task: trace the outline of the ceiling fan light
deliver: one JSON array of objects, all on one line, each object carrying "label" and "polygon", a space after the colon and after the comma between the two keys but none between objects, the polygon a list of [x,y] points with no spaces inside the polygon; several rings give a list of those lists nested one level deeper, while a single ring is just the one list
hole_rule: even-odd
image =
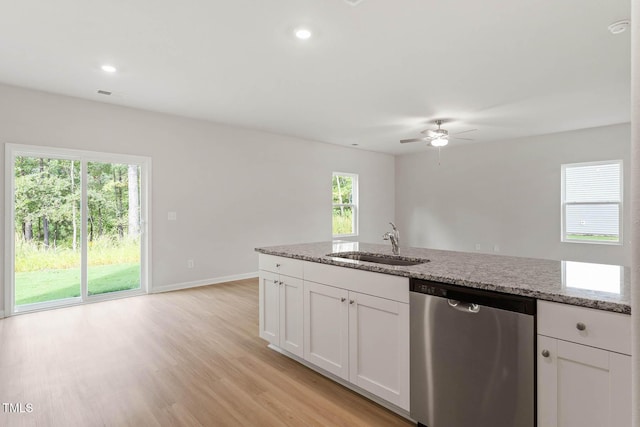
[{"label": "ceiling fan light", "polygon": [[446,138],[436,138],[431,141],[431,145],[435,147],[439,147],[446,146],[448,143],[448,139]]},{"label": "ceiling fan light", "polygon": [[114,66],[107,64],[103,65],[102,64],[101,69],[105,72],[110,73],[114,73],[118,70]]},{"label": "ceiling fan light", "polygon": [[311,31],[309,29],[305,28],[299,28],[294,31],[296,37],[301,40],[305,40],[309,39],[312,35]]}]

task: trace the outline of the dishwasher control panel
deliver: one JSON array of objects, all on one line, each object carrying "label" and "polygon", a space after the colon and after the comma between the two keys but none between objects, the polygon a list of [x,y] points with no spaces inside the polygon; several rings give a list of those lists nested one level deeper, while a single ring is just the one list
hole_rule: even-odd
[{"label": "dishwasher control panel", "polygon": [[410,284],[410,291],[425,294],[446,298],[447,298],[447,289],[427,283],[421,282],[413,282],[413,280]]},{"label": "dishwasher control panel", "polygon": [[416,293],[481,305],[532,315],[536,315],[536,300],[530,297],[510,294],[456,285],[447,284],[438,282],[420,279],[410,279],[410,291]]}]

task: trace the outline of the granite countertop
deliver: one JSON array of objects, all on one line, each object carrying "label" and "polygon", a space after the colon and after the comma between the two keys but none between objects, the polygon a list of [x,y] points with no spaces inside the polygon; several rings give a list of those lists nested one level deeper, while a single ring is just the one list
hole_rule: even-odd
[{"label": "granite countertop", "polygon": [[532,297],[539,299],[627,314],[631,314],[630,297],[630,269],[622,266],[551,260],[417,248],[400,248],[400,256],[429,259],[427,263],[410,266],[395,266],[326,256],[332,253],[358,251],[393,256],[390,245],[364,243],[359,242],[335,241],[255,248],[257,252],[273,255],[412,278],[430,280],[469,287]]}]

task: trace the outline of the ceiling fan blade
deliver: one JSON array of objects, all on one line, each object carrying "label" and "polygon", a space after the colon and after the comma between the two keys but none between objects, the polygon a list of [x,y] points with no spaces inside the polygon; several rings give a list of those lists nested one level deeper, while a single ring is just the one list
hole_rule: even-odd
[{"label": "ceiling fan blade", "polygon": [[427,141],[427,142],[431,140],[431,138],[411,138],[413,139],[408,139],[400,140],[400,143],[407,143],[418,142],[422,142]]},{"label": "ceiling fan blade", "polygon": [[453,134],[451,135],[456,135],[463,134],[469,132],[476,131],[479,129],[470,129],[468,130],[467,130]]},{"label": "ceiling fan blade", "polygon": [[454,137],[450,137],[453,139],[461,140],[474,141],[474,139],[466,138]]}]

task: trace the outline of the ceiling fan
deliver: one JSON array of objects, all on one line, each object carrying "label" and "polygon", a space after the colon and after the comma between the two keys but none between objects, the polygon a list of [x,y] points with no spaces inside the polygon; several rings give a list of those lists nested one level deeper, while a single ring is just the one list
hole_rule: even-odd
[{"label": "ceiling fan", "polygon": [[438,126],[437,129],[428,129],[421,131],[422,134],[426,134],[427,136],[419,138],[404,139],[399,142],[402,143],[408,143],[425,141],[429,143],[429,145],[436,147],[441,147],[447,145],[450,137],[454,139],[467,140],[471,140],[473,139],[466,138],[454,137],[453,135],[458,135],[469,132],[477,130],[478,129],[472,129],[461,132],[454,134],[450,136],[448,131],[440,127],[444,122],[444,120],[436,120],[435,123]]}]

